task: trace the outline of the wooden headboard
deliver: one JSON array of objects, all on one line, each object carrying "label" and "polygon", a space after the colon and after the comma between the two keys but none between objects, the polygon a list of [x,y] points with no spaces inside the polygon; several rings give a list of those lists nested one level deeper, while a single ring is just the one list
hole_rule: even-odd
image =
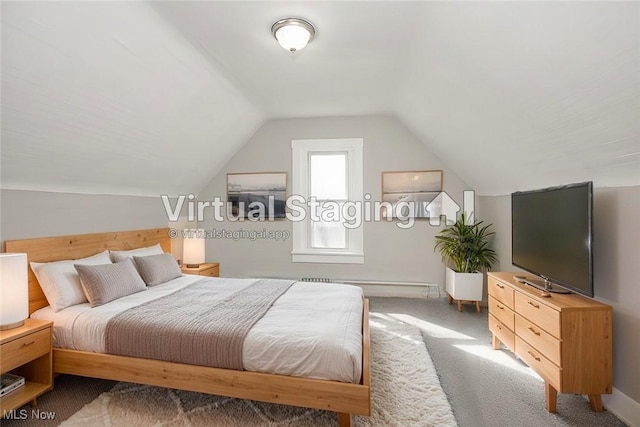
[{"label": "wooden headboard", "polygon": [[[76,259],[90,256],[105,250],[127,250],[160,244],[164,252],[171,252],[171,241],[168,228],[151,229],[75,235],[4,241],[4,251],[14,253],[27,253],[27,262],[50,262],[54,261]],[[29,301],[29,314],[39,309],[49,305],[32,270],[28,267]]]}]

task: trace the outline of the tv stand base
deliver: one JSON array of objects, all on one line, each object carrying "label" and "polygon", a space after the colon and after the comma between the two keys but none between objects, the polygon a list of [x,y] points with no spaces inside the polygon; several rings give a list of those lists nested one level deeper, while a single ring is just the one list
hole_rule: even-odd
[{"label": "tv stand base", "polygon": [[551,282],[544,280],[540,280],[528,278],[521,282],[536,288],[545,292],[561,294],[571,294],[571,291],[560,287],[551,283]]}]

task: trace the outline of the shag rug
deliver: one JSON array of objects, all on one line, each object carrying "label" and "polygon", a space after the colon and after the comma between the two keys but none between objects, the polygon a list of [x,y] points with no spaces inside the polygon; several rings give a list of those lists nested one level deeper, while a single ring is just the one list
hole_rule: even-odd
[{"label": "shag rug", "polygon": [[[84,407],[61,425],[65,427],[106,426],[244,426],[294,426],[299,427],[337,426],[336,414],[332,412],[287,406],[128,383],[118,383],[115,387]],[[457,425],[446,396],[442,389],[432,361],[428,353],[419,329],[381,314],[371,313],[370,319],[371,343],[371,375],[372,413],[370,417],[356,416],[353,423],[357,426],[445,427]]]}]

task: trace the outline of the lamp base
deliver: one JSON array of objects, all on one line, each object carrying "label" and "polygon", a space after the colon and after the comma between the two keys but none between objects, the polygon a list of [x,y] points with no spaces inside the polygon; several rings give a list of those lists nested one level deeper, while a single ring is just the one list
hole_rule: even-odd
[{"label": "lamp base", "polygon": [[16,328],[24,325],[25,321],[23,320],[20,321],[3,325],[0,325],[0,330],[7,330]]},{"label": "lamp base", "polygon": [[189,268],[199,268],[200,266],[200,264],[186,264],[186,267]]}]

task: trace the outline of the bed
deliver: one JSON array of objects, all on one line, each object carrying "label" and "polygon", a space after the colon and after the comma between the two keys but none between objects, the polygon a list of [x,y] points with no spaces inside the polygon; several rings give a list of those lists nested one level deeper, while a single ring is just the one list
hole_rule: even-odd
[{"label": "bed", "polygon": [[[359,382],[355,383],[282,374],[216,368],[150,359],[99,353],[89,347],[83,350],[53,348],[53,368],[55,373],[110,379],[267,402],[327,410],[337,412],[339,426],[351,426],[352,415],[370,415],[370,391],[368,301],[364,300],[361,318],[361,363],[357,364]],[[165,252],[171,252],[171,241],[167,228],[103,233],[9,241],[5,241],[5,251],[26,253],[29,261],[46,262],[86,257],[105,250],[127,250],[159,244]],[[33,272],[29,268],[29,313],[46,310],[48,303]]]}]

